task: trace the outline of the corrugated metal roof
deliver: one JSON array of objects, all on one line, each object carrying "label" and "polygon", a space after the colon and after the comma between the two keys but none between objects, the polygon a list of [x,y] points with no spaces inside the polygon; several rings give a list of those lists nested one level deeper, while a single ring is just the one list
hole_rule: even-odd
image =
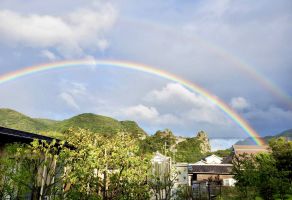
[{"label": "corrugated metal roof", "polygon": [[18,130],[2,127],[0,127],[0,142],[3,143],[9,143],[18,142],[29,143],[33,141],[34,139],[43,140],[50,142],[55,138],[53,138],[36,134]]}]

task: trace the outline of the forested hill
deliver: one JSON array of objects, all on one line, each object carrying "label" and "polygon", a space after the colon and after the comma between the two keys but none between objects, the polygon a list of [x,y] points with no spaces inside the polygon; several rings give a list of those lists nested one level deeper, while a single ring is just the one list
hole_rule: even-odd
[{"label": "forested hill", "polygon": [[118,132],[123,131],[127,132],[137,137],[143,137],[147,135],[143,129],[139,127],[137,123],[133,121],[119,121],[115,119],[101,115],[97,115],[90,113],[81,114],[65,120],[60,121],[45,119],[32,118],[25,115],[16,111],[9,109],[0,109],[0,126],[31,132],[39,133],[48,132],[62,132],[72,127],[75,128],[79,127],[95,132],[106,135],[110,135]]},{"label": "forested hill", "polygon": [[[284,137],[290,140],[292,140],[292,129],[287,129],[289,130],[286,130],[273,136],[266,136],[262,138],[267,144],[272,138]],[[250,138],[247,138],[243,140],[237,142],[236,144],[241,145],[251,145],[255,144],[254,140],[253,139],[249,137]]]}]

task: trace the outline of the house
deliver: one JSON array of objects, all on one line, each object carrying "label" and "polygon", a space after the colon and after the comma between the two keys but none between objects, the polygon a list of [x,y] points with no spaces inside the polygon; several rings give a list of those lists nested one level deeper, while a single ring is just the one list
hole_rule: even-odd
[{"label": "house", "polygon": [[191,185],[198,182],[206,182],[210,179],[218,179],[223,181],[223,185],[228,186],[233,186],[235,181],[233,178],[232,169],[233,165],[229,163],[225,163],[223,158],[213,154],[213,155],[208,156],[199,161],[195,163],[191,164],[188,165],[188,171],[190,182]]},{"label": "house", "polygon": [[221,164],[223,162],[223,158],[220,157],[216,155],[212,154],[212,155],[206,157],[199,161],[194,164],[198,165],[211,164]]}]

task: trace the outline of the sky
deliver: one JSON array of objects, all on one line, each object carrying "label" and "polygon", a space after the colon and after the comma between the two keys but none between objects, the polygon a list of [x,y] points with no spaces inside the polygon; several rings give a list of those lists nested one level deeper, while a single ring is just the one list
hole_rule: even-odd
[{"label": "sky", "polygon": [[[292,88],[292,36],[292,4],[291,0],[267,1],[240,0],[236,1],[228,0],[170,0],[166,1],[148,0],[87,0],[53,0],[49,1],[29,0],[24,3],[20,0],[1,0],[0,5],[0,75],[30,66],[66,60],[85,59],[129,61],[146,65],[169,72],[197,84],[222,100],[232,108],[262,136],[275,134],[292,127],[292,108],[291,104]],[[232,119],[206,98],[198,93],[188,89],[178,83],[156,76],[132,70],[113,67],[79,66],[66,69],[59,69],[28,75],[15,80],[0,84],[0,107],[14,109],[29,116],[62,120],[84,112],[105,115],[121,120],[134,120],[150,134],[169,127],[176,135],[192,137],[200,130],[206,131],[210,137],[244,137],[248,136]],[[276,89],[272,89],[269,85],[274,85]]]}]

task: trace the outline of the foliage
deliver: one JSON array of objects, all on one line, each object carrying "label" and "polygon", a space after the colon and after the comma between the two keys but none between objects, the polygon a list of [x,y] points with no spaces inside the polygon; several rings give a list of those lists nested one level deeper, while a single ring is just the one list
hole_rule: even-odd
[{"label": "foliage", "polygon": [[170,156],[172,155],[170,151],[169,150],[174,144],[175,146],[175,140],[176,140],[173,134],[170,130],[167,129],[163,131],[157,131],[154,135],[146,137],[145,139],[140,141],[140,145],[141,149],[140,153],[143,154],[151,154],[154,152],[158,151],[168,156]]},{"label": "foliage", "polygon": [[0,170],[1,174],[0,189],[1,198],[8,195],[13,198],[27,198],[24,196],[32,192],[32,199],[43,199],[46,195],[52,199],[60,198],[67,199],[149,199],[149,187],[147,184],[147,177],[150,164],[149,159],[145,157],[138,156],[139,147],[136,142],[129,134],[123,133],[118,133],[113,137],[107,137],[82,129],[69,129],[66,133],[66,142],[58,143],[54,141],[50,144],[44,141],[34,141],[28,145],[15,144],[7,146],[5,155],[1,157]]},{"label": "foliage", "polygon": [[143,129],[139,127],[137,123],[133,121],[122,121],[120,122],[123,127],[123,131],[129,133],[131,133],[131,136],[135,138],[143,138],[147,136],[147,134]]},{"label": "foliage", "polygon": [[148,185],[146,184],[147,172],[149,165],[149,161],[148,160],[137,155],[138,149],[137,143],[128,134],[122,133],[118,133],[116,136],[108,138],[104,137],[99,134],[94,133],[80,129],[76,130],[69,130],[67,134],[68,136],[67,141],[70,146],[74,146],[74,149],[66,149],[67,156],[68,176],[66,183],[68,190],[67,197],[81,199],[99,198],[108,199],[148,199]]},{"label": "foliage", "polygon": [[3,196],[9,195],[12,198],[23,198],[31,192],[32,199],[42,199],[49,194],[53,194],[58,193],[58,191],[61,187],[62,173],[60,174],[62,167],[57,166],[57,162],[62,163],[62,155],[59,151],[65,143],[61,142],[56,142],[55,140],[50,143],[43,141],[34,140],[30,145],[13,144],[8,146],[5,150],[5,155],[1,159],[1,177],[4,183],[1,188]]},{"label": "foliage", "polygon": [[292,142],[287,141],[283,138],[279,138],[271,141],[270,143],[271,153],[265,153],[254,155],[249,155],[245,154],[238,156],[236,156],[233,162],[234,166],[233,171],[235,174],[234,178],[237,180],[236,187],[239,188],[241,198],[253,199],[257,195],[261,196],[264,199],[273,199],[277,197],[281,199],[285,199],[292,192],[290,174],[291,176],[291,168]]},{"label": "foliage", "polygon": [[80,128],[87,129],[94,132],[104,135],[113,135],[119,132],[126,132],[132,135],[137,138],[138,137],[147,135],[135,122],[129,121],[125,121],[119,122],[119,121],[109,117],[88,113],[79,115],[62,121],[58,121],[46,119],[39,119],[31,118],[13,110],[9,109],[0,109],[0,126],[25,131],[39,133],[39,132],[45,135],[53,137],[57,134],[58,138],[62,137],[61,134],[62,133],[70,128]]},{"label": "foliage", "polygon": [[[262,138],[259,139],[266,141],[265,142],[267,145],[271,140],[281,138],[279,137],[284,137],[290,139],[291,141],[292,137],[292,129],[287,129],[289,130],[286,130],[280,133],[276,134],[272,136],[266,136]],[[243,140],[238,141],[236,144],[239,145],[256,145],[253,138],[249,137]]]},{"label": "foliage", "polygon": [[157,164],[153,164],[151,173],[149,174],[150,179],[148,182],[148,184],[151,189],[152,194],[155,198],[157,200],[168,200],[172,199],[175,195],[171,192],[177,179],[179,174],[174,166],[170,166],[166,162],[165,165],[161,165],[161,163],[155,163]]},{"label": "foliage", "polygon": [[43,130],[47,130],[47,125],[38,121],[38,120],[33,119],[22,114],[13,110],[7,109],[0,109],[0,126],[2,126],[16,129],[26,131],[30,131],[35,132]]},{"label": "foliage", "polygon": [[181,142],[176,145],[177,152],[175,157],[177,162],[184,162],[193,163],[198,161],[204,156],[201,152],[200,146],[201,142],[202,141],[199,141],[195,138],[187,138],[186,140]]},{"label": "foliage", "polygon": [[192,190],[191,186],[187,185],[180,185],[178,188],[178,189],[175,196],[177,197],[175,199],[179,200],[192,199]]},{"label": "foliage", "polygon": [[224,150],[218,150],[214,152],[209,153],[209,155],[214,154],[220,157],[226,157],[231,155],[232,151],[231,149],[226,149]]}]

